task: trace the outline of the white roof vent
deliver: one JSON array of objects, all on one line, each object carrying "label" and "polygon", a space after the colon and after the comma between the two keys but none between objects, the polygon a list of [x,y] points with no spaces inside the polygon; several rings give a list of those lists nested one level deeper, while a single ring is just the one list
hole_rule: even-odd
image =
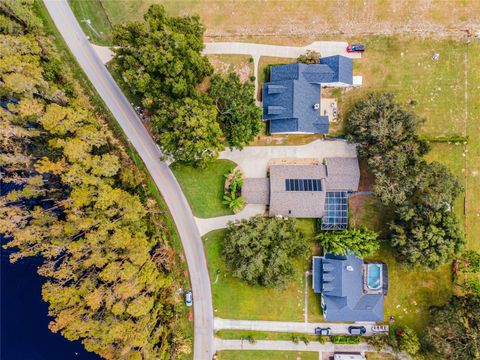
[{"label": "white roof vent", "polygon": [[321,104],[318,103],[314,104],[313,108],[316,110],[319,110],[320,106],[320,105]]},{"label": "white roof vent", "polygon": [[346,265],[346,270],[351,272],[355,271],[354,270],[353,266],[349,265],[347,267]]}]

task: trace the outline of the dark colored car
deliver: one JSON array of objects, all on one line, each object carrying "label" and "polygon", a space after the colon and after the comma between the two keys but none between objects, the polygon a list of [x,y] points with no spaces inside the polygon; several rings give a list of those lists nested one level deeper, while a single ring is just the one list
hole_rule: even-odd
[{"label": "dark colored car", "polygon": [[193,300],[192,292],[191,291],[187,291],[185,294],[185,301],[187,306],[190,307],[192,306]]},{"label": "dark colored car", "polygon": [[348,333],[351,335],[364,335],[366,332],[366,328],[363,326],[349,326],[348,329]]},{"label": "dark colored car", "polygon": [[365,46],[360,44],[351,44],[353,45],[349,45],[346,49],[346,51],[350,53],[353,52],[364,52],[365,50]]},{"label": "dark colored car", "polygon": [[331,328],[327,327],[327,328],[316,327],[315,330],[315,335],[317,335],[326,336],[331,334]]}]

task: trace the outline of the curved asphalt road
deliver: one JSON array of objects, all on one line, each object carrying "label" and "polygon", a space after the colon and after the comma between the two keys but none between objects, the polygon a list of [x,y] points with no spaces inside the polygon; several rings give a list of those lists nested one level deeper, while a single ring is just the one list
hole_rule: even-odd
[{"label": "curved asphalt road", "polygon": [[188,265],[192,287],[194,304],[194,358],[200,360],[211,360],[214,352],[213,331],[213,314],[210,281],[202,243],[192,212],[180,187],[168,165],[160,160],[161,153],[132,108],[130,104],[90,45],[72,12],[66,0],[43,0],[55,24],[80,65],[106,104],[141,157],[167,204],[172,215],[182,242]]}]

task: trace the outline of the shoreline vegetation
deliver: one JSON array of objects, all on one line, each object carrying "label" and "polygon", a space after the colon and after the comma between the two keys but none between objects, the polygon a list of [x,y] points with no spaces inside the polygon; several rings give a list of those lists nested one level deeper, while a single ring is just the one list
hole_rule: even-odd
[{"label": "shoreline vegetation", "polygon": [[19,2],[8,0],[1,4],[1,36],[2,67],[0,71],[2,104],[1,110],[1,127],[9,130],[0,135],[4,151],[1,155],[2,182],[9,185],[10,191],[0,198],[0,231],[8,241],[3,247],[15,249],[10,258],[12,262],[31,256],[42,256],[43,262],[37,272],[46,279],[41,296],[49,303],[50,330],[61,334],[69,340],[81,340],[86,349],[107,358],[169,358],[174,354],[180,358],[191,351],[192,331],[181,297],[177,292],[177,286],[188,285],[178,237],[172,221],[158,191],[149,179],[135,153],[125,147],[118,135],[119,127],[105,120],[103,104],[86,79],[51,23],[42,2],[25,0]]}]

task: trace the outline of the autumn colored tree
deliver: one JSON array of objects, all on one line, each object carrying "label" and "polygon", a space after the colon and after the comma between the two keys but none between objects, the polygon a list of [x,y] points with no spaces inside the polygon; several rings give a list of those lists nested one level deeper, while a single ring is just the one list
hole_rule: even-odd
[{"label": "autumn colored tree", "polygon": [[[69,340],[81,340],[87,350],[94,352],[107,359],[169,359],[183,351],[188,351],[191,345],[176,325],[179,299],[174,290],[173,258],[161,255],[170,253],[167,233],[153,224],[161,218],[152,199],[140,198],[137,190],[138,184],[133,166],[125,151],[102,120],[93,115],[88,100],[76,84],[67,91],[65,87],[72,79],[64,67],[59,75],[55,62],[58,57],[55,48],[36,24],[41,24],[38,18],[32,19],[33,7],[30,1],[5,1],[0,6],[8,9],[0,18],[0,86],[2,105],[0,109],[0,164],[2,184],[8,184],[8,191],[0,197],[0,233],[10,240],[4,247],[14,250],[9,258],[13,262],[33,255],[44,260],[37,273],[47,278],[42,290],[42,298],[49,303],[49,313],[53,318],[49,325],[51,331],[60,333]],[[73,89],[72,98],[67,94]]]}]

